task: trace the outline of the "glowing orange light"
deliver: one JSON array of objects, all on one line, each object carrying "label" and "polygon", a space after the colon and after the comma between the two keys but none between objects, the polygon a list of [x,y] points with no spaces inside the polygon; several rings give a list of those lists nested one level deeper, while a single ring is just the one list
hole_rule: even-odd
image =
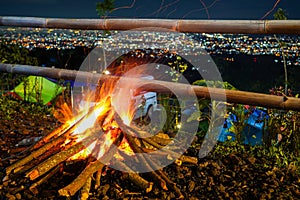
[{"label": "glowing orange light", "polygon": [[98,141],[95,141],[91,144],[86,148],[85,148],[79,152],[68,159],[69,160],[79,160],[83,159],[82,160],[86,158],[91,154],[93,149],[95,146],[97,142]]},{"label": "glowing orange light", "polygon": [[[99,131],[95,126],[98,121],[101,121],[101,133],[105,134],[99,134],[99,138],[85,148],[68,159],[69,160],[79,160],[87,158],[93,151],[93,155],[97,158],[102,158],[109,150],[121,132],[117,123],[114,119],[115,111],[111,104],[111,96],[114,90],[115,81],[107,80],[97,90],[97,95],[87,94],[84,96],[88,97],[82,101],[83,104],[79,106],[75,112],[65,103],[61,105],[60,112],[57,116],[65,124],[66,128],[71,128],[67,138],[61,146],[62,147],[75,143],[84,142],[84,139],[88,137],[92,134],[98,134],[94,131]],[[130,102],[126,108],[122,109],[123,114],[118,113],[124,124],[130,125],[134,115],[133,102]],[[134,154],[126,139],[123,139],[118,147],[120,151],[130,156]],[[124,159],[118,152],[113,156],[118,159]],[[119,97],[122,98],[129,95],[124,93]],[[116,102],[120,102],[124,99],[116,99]],[[57,135],[58,137],[61,131],[57,130]]]}]

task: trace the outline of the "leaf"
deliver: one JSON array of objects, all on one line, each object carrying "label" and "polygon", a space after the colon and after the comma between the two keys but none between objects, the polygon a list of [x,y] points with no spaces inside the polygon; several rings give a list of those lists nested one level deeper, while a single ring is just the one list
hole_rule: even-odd
[{"label": "leaf", "polygon": [[109,13],[112,12],[115,7],[114,4],[114,0],[105,0],[102,2],[97,2],[96,5],[96,10],[99,16],[105,16]]}]

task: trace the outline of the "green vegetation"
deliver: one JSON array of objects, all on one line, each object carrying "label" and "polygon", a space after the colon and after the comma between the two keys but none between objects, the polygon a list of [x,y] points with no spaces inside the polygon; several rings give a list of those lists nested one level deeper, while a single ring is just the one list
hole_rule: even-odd
[{"label": "green vegetation", "polygon": [[53,115],[53,107],[50,107],[35,103],[31,103],[23,101],[18,100],[10,96],[6,95],[1,95],[0,98],[0,118],[3,120],[17,120],[20,116],[21,115],[25,117],[27,116],[29,119],[29,115],[32,116],[36,117],[37,119],[41,119],[45,116],[49,115]]},{"label": "green vegetation", "polygon": [[281,9],[283,8],[278,8],[278,10],[273,14],[275,15],[273,15],[275,20],[287,20],[287,14],[286,10]]},{"label": "green vegetation", "polygon": [[[32,65],[37,66],[38,62],[37,58],[30,55],[30,51],[24,48],[22,48],[21,44],[13,44],[6,42],[8,41],[3,41],[0,45],[0,62],[2,63],[17,64]],[[23,80],[25,76],[23,75],[14,74],[8,73],[1,73],[0,76],[0,93],[4,91],[8,91],[15,87],[17,85]]]},{"label": "green vegetation", "polygon": [[24,48],[23,48],[21,44],[13,44],[6,41],[5,41],[1,43],[0,44],[0,61],[1,63],[20,64],[34,65],[38,65],[38,62],[36,58],[31,56],[30,53],[30,51]]},{"label": "green vegetation", "polygon": [[[287,56],[284,50],[286,47],[286,43],[279,40],[277,36],[274,33],[274,36],[276,40],[280,46],[280,48],[282,56],[284,68],[284,80],[285,90],[285,94],[287,94],[288,86],[288,73],[287,69],[286,56]],[[278,8],[277,12],[274,15],[274,19],[277,20],[287,20],[287,15],[286,11],[281,8]]]},{"label": "green vegetation", "polygon": [[102,2],[97,2],[96,5],[96,10],[99,16],[105,18],[106,18],[108,14],[112,12],[115,7],[114,2],[114,0],[105,0]]}]

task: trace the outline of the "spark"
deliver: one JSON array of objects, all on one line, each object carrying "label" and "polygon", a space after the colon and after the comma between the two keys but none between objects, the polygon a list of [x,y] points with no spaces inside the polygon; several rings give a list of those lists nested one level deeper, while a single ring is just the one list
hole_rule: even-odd
[{"label": "spark", "polygon": [[275,4],[273,6],[261,19],[263,19],[267,17],[270,13],[274,11],[274,10],[280,2],[282,0],[276,0]]}]

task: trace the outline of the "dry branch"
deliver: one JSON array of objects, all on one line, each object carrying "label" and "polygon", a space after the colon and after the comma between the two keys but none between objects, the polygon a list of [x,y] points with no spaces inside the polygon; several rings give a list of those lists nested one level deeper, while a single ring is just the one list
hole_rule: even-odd
[{"label": "dry branch", "polygon": [[132,172],[132,168],[131,170],[125,163],[121,162],[116,162],[115,165],[119,168],[123,169],[129,173],[123,173],[122,179],[129,179],[127,180],[131,181],[140,188],[144,190],[147,193],[151,191],[152,191],[153,183],[154,182],[150,182],[141,177],[139,174]]},{"label": "dry branch", "polygon": [[[26,17],[4,16],[0,16],[0,25],[3,26],[31,27],[50,28],[77,29],[104,30],[131,30],[133,29],[146,30],[153,27],[181,32],[193,32],[220,33],[236,33],[259,34],[299,34],[300,32],[300,24],[299,20],[194,20],[172,19],[95,19],[76,19],[54,18]],[[167,31],[165,30],[157,30],[160,31]]]},{"label": "dry branch", "polygon": [[80,192],[80,200],[87,200],[89,196],[90,189],[91,187],[92,177],[90,176],[85,183],[82,188]]},{"label": "dry branch", "polygon": [[103,167],[104,165],[104,164],[97,160],[92,163],[89,164],[78,176],[72,183],[63,188],[59,190],[59,194],[62,196],[73,196],[79,189],[83,187],[86,182],[92,175],[94,173],[99,169]]},{"label": "dry branch", "polygon": [[8,175],[10,174],[12,170],[16,169],[14,172],[16,173],[22,169],[21,167],[25,165],[29,162],[33,160],[34,159],[36,159],[47,151],[48,151],[55,146],[56,146],[63,143],[67,138],[67,136],[65,135],[63,135],[47,143],[39,149],[34,151],[29,155],[22,159],[17,161],[17,162],[6,168],[6,174]]},{"label": "dry branch", "polygon": [[[104,167],[105,163],[102,163],[102,161],[106,162],[108,162],[111,158],[117,151],[117,149],[115,148],[109,148],[104,156],[106,156],[100,161],[98,160],[94,161],[93,163],[89,163],[88,165],[79,175],[74,181],[65,187],[59,190],[59,194],[62,196],[73,196],[78,190],[84,186],[84,185],[94,173],[100,170]],[[123,138],[121,133],[114,139],[116,140],[112,143],[116,146],[119,146]]]},{"label": "dry branch", "polygon": [[178,196],[179,199],[183,199],[184,197],[180,190],[176,185],[176,183],[175,183],[169,179],[165,173],[161,170],[158,171],[158,172],[161,177],[165,180],[167,184],[171,189],[175,191]]},{"label": "dry branch", "polygon": [[[64,143],[69,136],[72,131],[75,130],[78,125],[78,121],[79,122],[84,119],[85,116],[89,114],[94,111],[91,108],[86,114],[82,113],[80,117],[79,117],[71,123],[67,123],[50,133],[37,142],[31,149],[32,153],[8,167],[6,169],[6,174],[9,175],[13,169],[15,174],[16,173],[25,169],[28,169],[28,167],[29,166],[25,167],[24,166],[31,161],[40,157],[41,156],[45,157],[47,154],[54,153],[54,151],[55,147]],[[105,118],[106,114],[105,114],[97,120],[101,121]],[[50,148],[52,152],[49,152]]]},{"label": "dry branch", "polygon": [[152,191],[153,183],[151,182],[149,182],[140,176],[136,173],[125,173],[122,178],[125,179],[127,179],[132,182],[140,188],[144,190],[147,193],[151,191]]},{"label": "dry branch", "polygon": [[97,170],[95,178],[95,189],[99,188],[100,186],[101,180],[102,172],[104,165],[103,165]]},{"label": "dry branch", "polygon": [[[161,150],[161,156],[163,156],[163,152],[164,153],[172,158],[173,157],[179,157],[178,160],[182,162],[189,163],[197,165],[198,161],[199,160],[195,157],[181,155],[173,151],[162,148],[165,147],[159,144],[154,140],[152,139],[155,137],[150,137],[148,138],[141,138],[141,140],[146,142],[156,148],[160,150]],[[136,126],[131,127],[127,126],[126,129],[137,136],[144,135],[140,133],[143,132],[143,131]],[[146,150],[148,154],[148,152],[154,152],[151,150]],[[170,138],[169,140],[165,140],[169,142],[168,143],[172,141]],[[126,126],[125,124],[123,127]]]},{"label": "dry branch", "polygon": [[93,135],[85,139],[84,142],[80,142],[70,147],[69,148],[58,153],[49,158],[37,166],[26,174],[26,177],[28,177],[32,180],[33,180],[44,174],[57,165],[72,156],[79,152],[85,148],[95,140],[99,136],[96,134]]},{"label": "dry branch", "polygon": [[53,169],[51,171],[38,181],[30,186],[30,188],[29,188],[32,193],[36,195],[38,192],[37,187],[46,181],[59,171],[59,169],[63,166],[58,165]]}]

